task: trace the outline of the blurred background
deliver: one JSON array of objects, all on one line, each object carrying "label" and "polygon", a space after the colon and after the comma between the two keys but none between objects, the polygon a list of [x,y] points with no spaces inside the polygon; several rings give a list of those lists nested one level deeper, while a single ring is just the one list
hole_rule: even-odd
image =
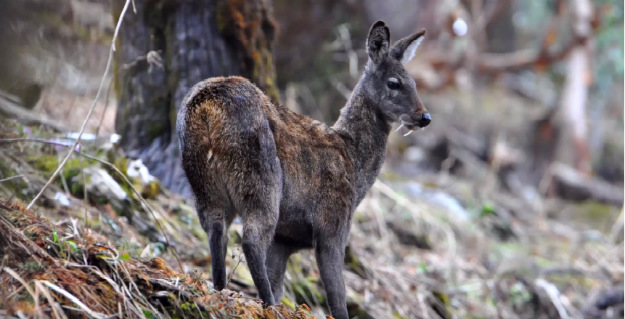
[{"label": "blurred background", "polygon": [[[623,0],[400,0],[386,1],[364,0],[216,0],[212,1],[26,0],[0,2],[0,115],[1,121],[0,198],[31,202],[66,154],[89,113],[80,149],[101,161],[74,156],[35,205],[38,212],[61,224],[71,218],[100,221],[89,226],[133,258],[159,256],[187,271],[211,272],[207,241],[195,218],[189,187],[181,170],[175,130],[175,117],[181,100],[192,85],[209,76],[246,75],[279,104],[329,124],[333,123],[357,82],[367,60],[364,44],[369,26],[376,20],[385,20],[395,41],[425,27],[427,36],[407,70],[416,80],[420,97],[432,115],[432,125],[405,138],[402,131],[391,134],[383,172],[355,215],[345,272],[351,315],[357,318],[623,318],[623,179],[624,175],[623,86]],[[312,253],[302,252],[290,261],[285,304],[307,304],[318,317],[328,312]],[[237,247],[240,231],[236,221],[231,232],[230,288],[254,297],[254,289]],[[128,178],[152,207],[150,215],[127,184]],[[121,24],[114,51],[110,51],[117,24]],[[107,163],[117,168],[127,179],[119,177]],[[168,247],[178,249],[177,262]]]}]

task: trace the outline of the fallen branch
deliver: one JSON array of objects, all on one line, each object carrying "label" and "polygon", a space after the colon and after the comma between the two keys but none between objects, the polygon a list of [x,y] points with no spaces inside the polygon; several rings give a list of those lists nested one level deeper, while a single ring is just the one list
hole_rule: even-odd
[{"label": "fallen branch", "polygon": [[45,117],[29,110],[23,107],[17,102],[18,98],[13,98],[0,90],[0,113],[6,114],[8,116],[16,119],[20,122],[27,124],[43,125],[49,127],[58,132],[67,132],[69,131],[68,127]]},{"label": "fallen branch", "polygon": [[557,311],[560,318],[565,319],[570,318],[564,306],[560,300],[560,293],[556,286],[552,284],[541,278],[540,278],[535,281],[535,284],[546,292]]},{"label": "fallen branch", "polygon": [[607,204],[617,206],[622,206],[624,202],[623,195],[623,189],[619,188],[599,179],[590,177],[583,174],[569,166],[562,164],[553,164],[550,170],[551,185],[556,195],[564,199],[579,201],[591,199]]},{"label": "fallen branch", "polygon": [[536,65],[547,65],[564,59],[568,54],[581,40],[576,40],[564,46],[560,50],[550,53],[546,48],[532,49],[527,49],[509,53],[483,53],[481,54],[477,65],[479,70],[485,72],[496,72],[509,71],[528,67]]}]

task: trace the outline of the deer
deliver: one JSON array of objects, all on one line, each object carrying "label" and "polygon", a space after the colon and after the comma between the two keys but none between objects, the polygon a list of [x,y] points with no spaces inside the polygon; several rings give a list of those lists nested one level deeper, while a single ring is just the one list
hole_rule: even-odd
[{"label": "deer", "polygon": [[226,270],[227,230],[236,216],[240,217],[243,230],[241,244],[245,258],[259,297],[265,306],[276,305],[282,298],[287,261],[292,254],[303,249],[313,249],[331,314],[338,319],[348,319],[343,274],[344,256],[354,211],[377,178],[385,158],[387,140],[393,124],[399,122],[411,131],[428,126],[432,119],[418,96],[415,82],[405,69],[425,35],[425,29],[390,44],[390,30],[384,22],[378,21],[371,26],[366,43],[368,59],[365,69],[334,125],[330,126],[294,112],[274,102],[246,78],[236,76],[208,78],[192,87],[181,103],[176,124],[183,169],[193,192],[198,219],[208,236],[214,289],[221,290],[226,286]]}]

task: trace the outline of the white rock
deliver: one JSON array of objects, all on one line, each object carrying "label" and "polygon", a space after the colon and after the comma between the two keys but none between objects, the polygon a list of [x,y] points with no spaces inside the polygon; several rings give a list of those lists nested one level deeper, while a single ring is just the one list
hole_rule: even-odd
[{"label": "white rock", "polygon": [[149,183],[156,180],[155,177],[150,174],[148,168],[143,164],[141,159],[137,159],[128,163],[127,171],[127,175],[132,178],[137,178],[138,176],[144,185],[150,184]]},{"label": "white rock", "polygon": [[99,168],[88,167],[84,169],[85,173],[89,176],[87,186],[87,191],[91,192],[113,199],[123,200],[127,198],[127,194],[117,182],[113,178],[106,170]]},{"label": "white rock", "polygon": [[57,192],[55,195],[54,199],[58,201],[61,205],[65,206],[69,206],[70,205],[70,201],[68,197],[63,193],[61,192]]}]

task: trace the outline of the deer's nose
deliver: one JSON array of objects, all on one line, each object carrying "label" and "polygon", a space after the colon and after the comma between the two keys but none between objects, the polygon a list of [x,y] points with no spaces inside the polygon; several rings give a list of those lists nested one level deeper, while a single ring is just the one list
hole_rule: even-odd
[{"label": "deer's nose", "polygon": [[423,128],[429,125],[431,121],[431,117],[429,113],[423,113],[421,116],[421,117],[418,124],[419,124],[420,127]]}]

